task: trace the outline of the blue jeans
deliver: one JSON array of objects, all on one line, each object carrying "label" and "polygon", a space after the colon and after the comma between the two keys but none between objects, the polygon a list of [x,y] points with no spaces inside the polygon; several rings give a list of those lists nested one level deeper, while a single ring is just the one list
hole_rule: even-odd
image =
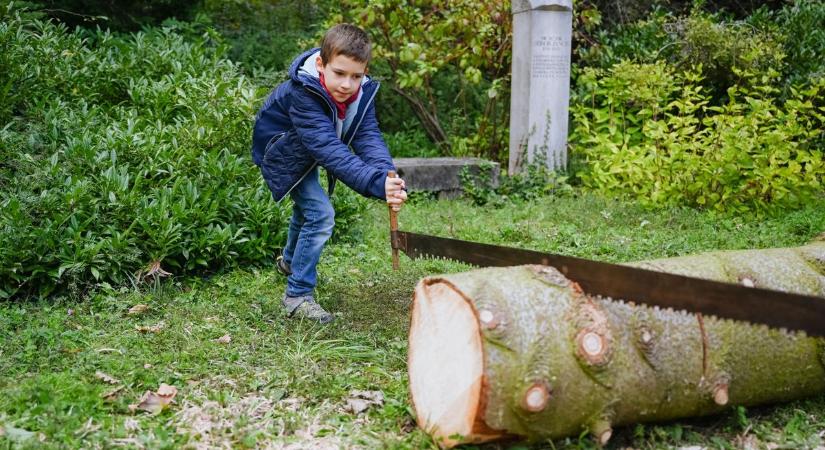
[{"label": "blue jeans", "polygon": [[283,252],[284,261],[291,266],[292,274],[288,276],[286,296],[300,296],[312,293],[317,283],[317,265],[325,244],[332,234],[334,223],[334,209],[327,194],[320,184],[317,166],[289,193],[294,203],[292,217],[289,226],[286,245]]}]

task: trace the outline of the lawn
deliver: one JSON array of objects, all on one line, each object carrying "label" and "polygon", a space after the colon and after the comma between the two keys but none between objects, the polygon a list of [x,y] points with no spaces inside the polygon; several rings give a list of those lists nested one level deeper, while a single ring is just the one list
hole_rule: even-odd
[{"label": "lawn", "polygon": [[[407,392],[406,341],[411,294],[416,281],[426,275],[467,270],[467,266],[455,262],[401,258],[401,270],[391,271],[386,207],[374,201],[351,235],[341,237],[326,249],[320,267],[319,301],[338,317],[329,327],[285,319],[278,304],[286,281],[271,268],[245,268],[203,279],[168,279],[139,286],[103,287],[86,297],[3,303],[0,309],[0,448],[102,448],[106,447],[157,448],[411,448],[434,447],[428,436],[415,427]],[[547,197],[528,203],[513,203],[497,209],[472,206],[468,201],[436,201],[415,197],[400,215],[401,229],[618,262],[689,254],[708,250],[778,247],[804,244],[825,230],[825,199],[784,216],[761,218],[723,218],[690,209],[645,210],[632,203],[577,192],[561,198]],[[618,429],[609,447],[811,448],[825,445],[825,396],[788,404],[748,409],[731,407],[728,413],[707,418]],[[129,410],[147,390],[156,391],[162,382],[178,388],[174,402],[158,415]],[[384,400],[357,415],[346,408],[355,391],[376,391]],[[536,444],[534,448],[594,448],[591,438],[585,436]],[[485,448],[526,448],[526,444],[492,444]],[[129,313],[135,305],[148,305],[146,311]]]}]

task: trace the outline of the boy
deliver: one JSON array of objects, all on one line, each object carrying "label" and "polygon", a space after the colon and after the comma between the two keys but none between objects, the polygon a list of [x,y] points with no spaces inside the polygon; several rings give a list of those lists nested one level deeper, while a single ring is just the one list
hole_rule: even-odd
[{"label": "boy", "polygon": [[[339,24],[326,31],[321,48],[310,49],[294,60],[289,70],[290,79],[276,87],[266,100],[257,116],[253,133],[252,156],[278,203],[289,194],[294,203],[285,249],[276,262],[277,270],[287,276],[287,287],[282,303],[289,317],[301,317],[328,324],[334,317],[322,308],[314,299],[319,257],[334,227],[334,212],[330,198],[337,178],[362,195],[386,200],[393,209],[398,210],[407,198],[402,179],[388,177],[388,171],[396,170],[376,122],[374,100],[379,86],[378,82],[366,76],[371,50],[369,39],[364,31],[353,25]],[[329,195],[320,187],[318,165],[326,169],[329,182]]]}]

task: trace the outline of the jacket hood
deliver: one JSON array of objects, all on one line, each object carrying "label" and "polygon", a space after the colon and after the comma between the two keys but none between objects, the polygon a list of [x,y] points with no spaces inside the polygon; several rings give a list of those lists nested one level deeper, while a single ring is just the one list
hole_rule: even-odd
[{"label": "jacket hood", "polygon": [[[320,55],[320,48],[316,47],[306,51],[293,60],[289,69],[289,75],[291,79],[304,85],[311,84],[321,89],[319,73],[315,64],[316,57]],[[362,87],[371,81],[370,77],[365,75],[361,83]]]}]

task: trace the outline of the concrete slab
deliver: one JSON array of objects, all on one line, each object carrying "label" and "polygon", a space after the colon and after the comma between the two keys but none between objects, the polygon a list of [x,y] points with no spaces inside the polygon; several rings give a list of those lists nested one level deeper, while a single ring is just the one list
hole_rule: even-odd
[{"label": "concrete slab", "polygon": [[479,158],[465,158],[440,157],[436,158],[397,158],[393,160],[399,174],[405,181],[409,192],[437,192],[440,198],[454,198],[460,196],[462,192],[460,174],[464,167],[469,167],[470,172],[477,175],[485,168],[490,171],[490,177],[493,187],[498,187],[500,164]]}]

